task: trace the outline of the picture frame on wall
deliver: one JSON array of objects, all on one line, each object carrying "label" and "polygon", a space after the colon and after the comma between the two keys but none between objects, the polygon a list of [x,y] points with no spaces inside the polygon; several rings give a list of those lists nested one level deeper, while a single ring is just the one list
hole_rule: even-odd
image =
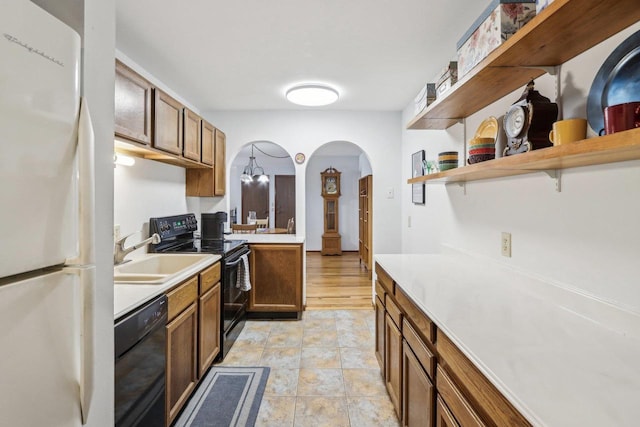
[{"label": "picture frame on wall", "polygon": [[[425,157],[425,150],[420,150],[412,155],[412,161],[411,159],[412,169],[412,178],[424,175],[424,168],[423,168]],[[424,182],[417,184],[412,184],[412,202],[415,204],[425,204],[425,186]]]}]

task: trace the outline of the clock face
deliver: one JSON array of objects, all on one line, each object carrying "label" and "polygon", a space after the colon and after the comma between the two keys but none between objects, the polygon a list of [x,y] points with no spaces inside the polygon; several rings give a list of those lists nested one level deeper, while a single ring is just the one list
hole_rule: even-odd
[{"label": "clock face", "polygon": [[328,177],[326,181],[325,188],[326,193],[330,194],[337,193],[337,189],[336,178],[334,177]]},{"label": "clock face", "polygon": [[505,117],[504,121],[505,131],[508,137],[513,138],[519,137],[524,130],[527,118],[527,113],[524,107],[515,105],[510,108]]}]

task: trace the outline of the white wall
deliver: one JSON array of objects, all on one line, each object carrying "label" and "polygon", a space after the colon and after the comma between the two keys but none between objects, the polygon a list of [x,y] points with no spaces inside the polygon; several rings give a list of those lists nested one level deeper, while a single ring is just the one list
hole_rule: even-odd
[{"label": "white wall", "polygon": [[323,248],[321,238],[324,231],[324,222],[323,199],[321,195],[321,178],[320,173],[332,166],[340,172],[341,194],[339,201],[339,232],[341,236],[341,246],[343,251],[358,251],[359,228],[358,221],[358,180],[360,176],[358,156],[326,156],[314,155],[309,159],[306,174],[306,237],[307,251],[319,251]]},{"label": "white wall", "polygon": [[[306,170],[313,152],[326,143],[336,141],[346,141],[358,145],[368,156],[374,178],[379,185],[374,185],[374,208],[373,237],[374,253],[396,253],[400,251],[400,201],[400,189],[405,186],[400,180],[399,170],[401,163],[401,115],[396,112],[307,111],[275,111],[261,112],[211,111],[202,113],[203,117],[222,129],[227,134],[227,165],[247,142],[267,140],[282,146],[293,158],[297,152],[305,153],[307,161],[301,165],[296,165],[296,233],[307,236],[305,212],[306,204]],[[220,210],[229,210],[228,196],[224,198],[199,198],[201,212],[214,212]],[[387,198],[386,194],[389,189],[393,190],[395,198]]]},{"label": "white wall", "polygon": [[[640,229],[637,225],[640,212],[640,160],[605,165],[562,170],[562,192],[556,193],[552,180],[542,173],[468,183],[465,190],[457,185],[427,184],[425,207],[411,205],[410,185],[402,184],[402,249],[407,252],[438,252],[443,244],[475,254],[488,257],[516,268],[545,277],[561,285],[635,311],[640,311],[640,288],[638,284],[640,245]],[[564,117],[586,117],[586,99],[595,75],[606,58],[627,36],[640,29],[640,23],[635,25],[562,66]],[[465,127],[456,125],[446,131],[403,131],[402,158],[402,179],[405,184],[410,174],[409,165],[411,153],[425,148],[427,159],[436,159],[438,152],[452,149],[464,152]],[[466,139],[470,138],[485,117],[502,115],[521,93],[520,89],[466,119]],[[500,256],[500,234],[503,230],[512,233],[512,259]],[[536,80],[536,88],[544,95],[554,99],[554,79],[549,75]],[[405,125],[414,115],[410,104],[405,110],[402,121]],[[407,226],[411,216],[411,227]]]},{"label": "white wall", "polygon": [[[114,224],[120,225],[121,236],[137,233],[126,241],[126,247],[141,240],[148,236],[148,221],[150,217],[165,216],[180,214],[188,212],[190,206],[185,195],[185,168],[145,159],[135,158],[136,162],[134,166],[130,167],[118,165],[114,170]],[[127,259],[131,259],[142,254],[146,253],[146,248],[142,248],[127,256]]]}]

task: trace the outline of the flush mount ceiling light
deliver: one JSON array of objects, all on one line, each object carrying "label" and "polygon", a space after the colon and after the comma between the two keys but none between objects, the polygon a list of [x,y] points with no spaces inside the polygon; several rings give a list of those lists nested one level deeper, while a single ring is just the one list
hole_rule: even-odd
[{"label": "flush mount ceiling light", "polygon": [[286,98],[291,102],[298,105],[307,106],[322,106],[331,104],[337,101],[339,97],[338,91],[328,86],[319,84],[305,84],[292,87],[286,93]]}]

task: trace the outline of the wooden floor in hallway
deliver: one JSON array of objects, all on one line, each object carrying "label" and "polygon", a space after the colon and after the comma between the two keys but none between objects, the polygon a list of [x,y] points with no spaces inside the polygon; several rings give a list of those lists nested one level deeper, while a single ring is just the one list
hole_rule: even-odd
[{"label": "wooden floor in hallway", "polygon": [[318,252],[306,252],[307,281],[306,294],[306,310],[372,309],[372,286],[367,269],[360,265],[358,252],[345,252],[340,256],[323,256]]}]

